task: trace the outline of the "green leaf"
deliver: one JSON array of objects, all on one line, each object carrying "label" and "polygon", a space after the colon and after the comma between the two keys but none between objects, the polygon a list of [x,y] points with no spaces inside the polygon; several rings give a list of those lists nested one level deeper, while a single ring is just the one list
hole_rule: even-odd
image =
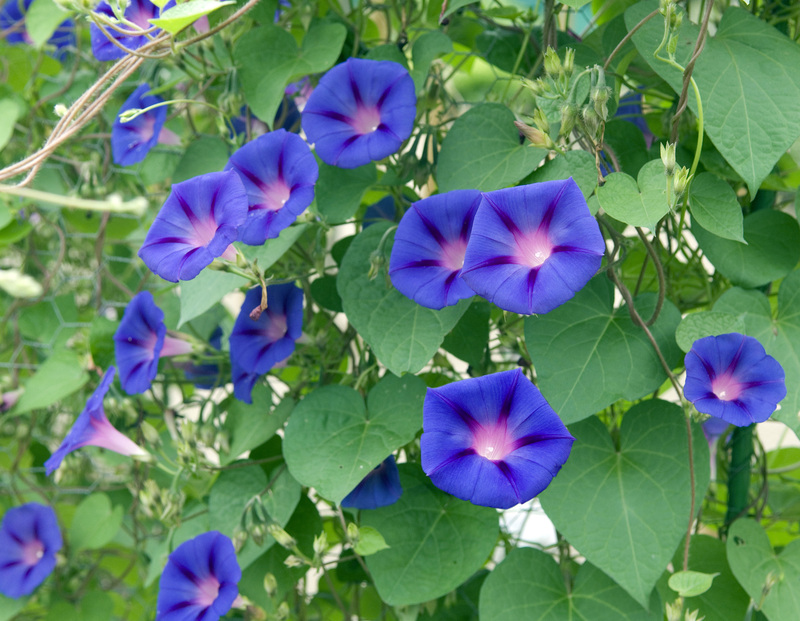
[{"label": "green leaf", "polygon": [[236,242],[235,246],[250,261],[258,261],[258,268],[263,271],[269,268],[277,262],[289,250],[308,228],[309,223],[299,223],[291,226],[281,231],[278,237],[266,240],[265,243],[259,246],[252,246]]},{"label": "green leaf", "polygon": [[719,237],[744,243],[743,230],[743,220],[742,211],[735,193],[728,183],[710,173],[700,173],[692,182],[689,189],[689,204],[692,216],[705,230]]},{"label": "green leaf", "polygon": [[26,606],[28,598],[19,598],[15,599],[9,598],[0,593],[0,621],[8,621],[14,617],[20,611]]},{"label": "green leaf", "polygon": [[423,91],[425,82],[432,62],[439,55],[453,52],[453,44],[451,39],[443,32],[438,30],[433,30],[422,34],[414,43],[412,49],[412,54],[413,68],[410,73],[414,81],[416,91],[419,95]]},{"label": "green leaf", "polygon": [[490,303],[478,298],[473,298],[473,302],[450,333],[444,339],[441,347],[474,367],[481,367],[489,338],[489,322],[491,311]]},{"label": "green leaf", "polygon": [[259,465],[252,465],[223,471],[214,483],[209,494],[209,527],[213,530],[217,530],[229,537],[233,536],[234,530],[240,523],[245,509],[253,498],[259,495],[266,488],[268,480],[264,471]]},{"label": "green leaf", "polygon": [[259,446],[271,438],[277,430],[282,428],[294,408],[294,400],[288,397],[283,399],[278,406],[273,407],[271,402],[269,389],[263,384],[257,384],[252,393],[252,404],[247,404],[236,399],[231,399],[227,408],[227,415],[223,427],[230,435],[230,449],[227,457],[223,460],[226,464],[236,460],[243,453]]},{"label": "green leaf", "polygon": [[[634,124],[626,120],[612,118],[607,122],[604,136],[604,140],[614,151],[620,167],[620,171],[632,176],[638,176],[640,169],[650,161],[646,143],[641,130]],[[606,54],[610,53],[611,47]]]},{"label": "green leaf", "polygon": [[564,5],[569,6],[575,9],[578,9],[587,4],[592,0],[560,0],[560,3]]},{"label": "green leaf", "polygon": [[597,621],[661,621],[660,613],[645,610],[621,588],[601,571],[588,562],[580,566],[569,591],[566,587],[564,576],[555,559],[550,555],[532,548],[516,548],[490,574],[484,582],[480,595],[480,619],[488,621],[560,621],[569,619]]},{"label": "green leaf", "polygon": [[717,311],[705,311],[687,314],[681,321],[676,331],[676,340],[678,345],[684,352],[688,352],[696,340],[709,336],[715,336],[734,332],[745,333],[744,317]]},{"label": "green leaf", "polygon": [[[0,231],[4,228],[11,222],[13,218],[11,212],[7,206],[3,204],[0,204]],[[0,102],[0,113],[2,113],[2,102]]]},{"label": "green leaf", "polygon": [[[13,133],[15,124],[23,111],[19,105],[14,99],[8,98],[0,100],[0,151],[4,148],[10,139]],[[0,224],[0,228],[5,227],[10,221],[10,215],[4,222]]]},{"label": "green leaf", "polygon": [[254,113],[266,123],[271,124],[283,97],[285,87],[293,77],[326,71],[335,63],[339,55],[346,36],[346,30],[343,25],[335,23],[317,23],[311,27],[303,39],[302,48],[298,49],[294,37],[283,28],[270,24],[249,30],[238,41],[234,49],[234,57],[246,100]]},{"label": "green leaf", "polygon": [[[632,322],[626,306],[613,309],[614,290],[608,278],[601,276],[595,278],[569,302],[545,315],[528,317],[525,321],[525,340],[538,376],[538,385],[545,397],[566,424],[581,420],[621,399],[634,400],[654,391],[667,379],[666,375],[651,344],[641,329]],[[675,342],[674,334],[680,320],[679,311],[667,300],[657,321],[650,329],[670,367],[678,367],[683,357]],[[642,294],[636,301],[637,310],[646,321],[651,316],[655,305],[655,294]]]},{"label": "green leaf", "polygon": [[71,526],[69,539],[72,552],[87,549],[98,549],[111,542],[121,527],[124,511],[121,505],[112,506],[110,498],[104,493],[94,492],[81,501],[75,511]]},{"label": "green leaf", "polygon": [[[337,278],[338,289],[345,313],[349,321],[370,346],[378,358],[392,373],[399,375],[406,372],[417,373],[430,361],[447,335],[469,306],[471,300],[463,300],[456,305],[438,311],[425,308],[404,296],[390,285],[385,267],[381,269],[377,277],[371,280],[368,276],[372,255],[390,224],[381,222],[370,226],[356,237],[348,249]],[[384,255],[387,265],[393,239],[391,234],[385,245]]]},{"label": "green leaf", "polygon": [[800,226],[792,216],[776,210],[764,209],[749,214],[744,220],[744,236],[746,244],[719,237],[707,231],[693,221],[691,229],[705,255],[715,268],[735,284],[748,288],[761,286],[783,277],[793,270],[800,259]]},{"label": "green leaf", "polygon": [[25,27],[34,45],[37,49],[41,49],[54,33],[60,24],[71,16],[72,12],[64,10],[52,0],[34,0],[25,14]]},{"label": "green leaf", "polygon": [[172,178],[172,184],[181,182],[202,174],[221,171],[227,163],[229,158],[228,146],[220,138],[202,137],[191,142],[176,168]]},{"label": "green leaf", "polygon": [[389,605],[398,606],[418,604],[441,596],[453,590],[481,567],[495,546],[498,533],[498,515],[495,509],[476,506],[448,495],[434,487],[418,465],[402,464],[399,467],[403,496],[393,505],[362,513],[362,525],[377,529],[384,537],[390,548],[367,557],[366,562],[381,598]]},{"label": "green leaf", "polygon": [[226,295],[250,282],[247,278],[232,273],[204,268],[194,279],[181,283],[179,328],[184,324],[201,315],[217,303]]},{"label": "green leaf", "polygon": [[658,221],[670,210],[666,195],[666,181],[663,164],[660,159],[650,161],[641,168],[638,174],[638,182],[625,173],[612,173],[607,176],[605,184],[597,190],[597,196],[601,206],[610,216],[631,226],[646,227],[653,230]]},{"label": "green leaf", "polygon": [[671,575],[668,581],[668,586],[682,597],[695,597],[707,592],[711,587],[715,577],[719,575],[718,573],[705,573],[689,570],[677,572]]},{"label": "green leaf", "polygon": [[80,358],[74,351],[61,349],[54,352],[25,383],[25,390],[13,411],[17,415],[33,410],[46,407],[81,389],[89,381],[89,375],[84,369]]},{"label": "green leaf", "polygon": [[353,217],[360,205],[363,195],[371,186],[377,182],[377,171],[374,163],[351,169],[344,169],[328,165],[320,161],[319,166],[320,171],[319,178],[315,187],[315,196],[317,209],[321,216],[330,224],[338,224],[346,221]]},{"label": "green leaf", "polygon": [[479,0],[451,0],[447,2],[447,7],[442,16],[442,18],[445,18],[452,14],[459,9],[470,4],[479,4]]},{"label": "green leaf", "polygon": [[527,146],[520,143],[518,131],[514,125],[514,114],[502,104],[491,103],[476,106],[457,119],[443,141],[438,161],[437,176],[440,191],[445,192],[457,189],[477,189],[483,191],[495,190],[513,185],[532,171],[546,154],[544,150]]},{"label": "green leaf", "polygon": [[162,13],[159,18],[147,20],[152,24],[174,35],[193,23],[198,19],[213,12],[222,7],[235,4],[235,0],[189,0],[189,1],[175,6]]},{"label": "green leaf", "polygon": [[285,431],[284,454],[288,466],[294,477],[304,485],[315,488],[323,497],[338,503],[375,467],[398,448],[411,441],[422,426],[422,405],[425,394],[424,381],[412,375],[406,375],[402,378],[387,375],[368,393],[367,408],[358,392],[350,388],[338,385],[323,386],[310,393],[295,407]]},{"label": "green leaf", "polygon": [[381,533],[374,528],[367,526],[359,528],[359,533],[358,542],[354,549],[356,553],[362,556],[368,556],[390,547],[386,542]]},{"label": "green leaf", "polygon": [[[540,499],[544,509],[556,527],[579,552],[621,586],[643,606],[647,606],[650,594],[686,531],[691,501],[686,422],[681,408],[669,402],[653,399],[637,404],[624,414],[617,445],[596,416],[571,426],[570,431],[576,440],[568,461]],[[697,503],[703,498],[710,477],[708,446],[698,425],[692,425]]]},{"label": "green leaf", "polygon": [[770,621],[783,621],[800,618],[800,540],[795,540],[790,543],[777,555],[773,550],[766,533],[756,521],[749,519],[738,519],[730,528],[727,540],[727,553],[731,569],[736,578],[757,605]]},{"label": "green leaf", "polygon": [[523,184],[537,183],[554,180],[564,180],[572,177],[581,190],[585,198],[591,196],[597,186],[597,171],[594,157],[586,151],[580,150],[571,150],[562,155],[558,155],[553,159],[546,162],[523,180]]},{"label": "green leaf", "polygon": [[[692,74],[698,86],[704,108],[704,130],[724,158],[746,182],[752,197],[778,160],[800,135],[800,73],[796,70],[800,63],[800,48],[791,40],[774,28],[741,8],[730,7],[725,12],[713,38],[708,38]],[[653,54],[663,35],[663,18],[651,19],[635,33],[633,41],[644,60],[679,94],[683,81],[682,71],[654,58]],[[676,62],[685,67],[691,56],[699,33],[699,27],[684,18],[677,47]],[[656,2],[637,2],[625,12],[625,21],[629,30],[657,6]],[[697,115],[697,101],[690,87],[688,101],[692,111]]]}]

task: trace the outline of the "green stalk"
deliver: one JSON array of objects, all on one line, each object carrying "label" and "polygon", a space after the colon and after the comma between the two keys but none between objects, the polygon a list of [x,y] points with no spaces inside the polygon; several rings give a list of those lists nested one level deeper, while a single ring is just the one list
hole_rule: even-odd
[{"label": "green stalk", "polygon": [[729,525],[747,509],[751,474],[750,466],[753,453],[753,432],[755,424],[747,427],[737,427],[733,432],[731,442],[732,446],[728,481],[728,498],[727,511],[725,520],[726,526]]}]

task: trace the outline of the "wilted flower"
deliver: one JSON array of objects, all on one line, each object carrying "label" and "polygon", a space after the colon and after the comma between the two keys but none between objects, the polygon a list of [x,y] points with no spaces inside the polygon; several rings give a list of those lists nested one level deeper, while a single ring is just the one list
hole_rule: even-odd
[{"label": "wilted flower", "polygon": [[224,170],[234,170],[239,176],[246,190],[249,207],[248,217],[239,232],[241,242],[252,245],[262,245],[267,239],[277,237],[282,230],[291,225],[314,199],[314,186],[318,177],[318,165],[305,141],[295,134],[280,129],[260,136],[237,150],[231,157]]},{"label": "wilted flower", "polygon": [[238,584],[242,574],[232,542],[228,537],[216,531],[211,531],[200,535],[183,543],[170,555],[159,582],[156,621],[215,621],[227,613],[238,595]]},{"label": "wilted flower", "polygon": [[314,143],[317,155],[327,164],[345,168],[354,168],[393,154],[411,134],[416,113],[416,99],[413,81],[405,68],[394,62],[352,58],[334,67],[325,74],[309,98],[302,115],[302,127],[310,142]]},{"label": "wilted flower", "polygon": [[476,293],[461,279],[461,270],[464,263],[465,252],[476,212],[481,201],[481,193],[476,190],[458,190],[432,196],[414,203],[404,215],[397,229],[391,254],[389,272],[393,285],[403,294],[425,307],[436,309],[455,304],[462,299],[471,297]]},{"label": "wilted flower", "polygon": [[718,418],[740,427],[767,420],[787,393],[784,380],[785,374],[783,368],[773,357],[768,355],[759,341],[754,338],[737,333],[730,333],[717,336],[709,336],[696,340],[685,358],[686,375],[684,392],[685,397],[694,404],[698,411]]},{"label": "wilted flower", "polygon": [[95,446],[104,448],[126,456],[148,456],[147,452],[126,436],[114,428],[108,420],[103,409],[103,400],[113,380],[115,373],[115,367],[109,367],[103,377],[99,385],[88,400],[86,405],[59,447],[44,464],[48,476],[54,471],[59,468],[65,456],[71,452],[85,446]]},{"label": "wilted flower", "polygon": [[375,509],[393,504],[401,497],[403,491],[400,482],[398,469],[393,455],[389,455],[384,461],[367,474],[365,478],[341,501],[341,506],[346,508],[365,509]]},{"label": "wilted flower", "polygon": [[144,243],[138,254],[151,271],[171,282],[193,279],[217,257],[226,256],[229,245],[238,238],[238,230],[247,217],[247,195],[239,176],[233,170],[201,175],[172,186],[171,192],[149,230]]},{"label": "wilted flower", "polygon": [[575,182],[570,178],[563,181],[552,181],[516,187],[485,193],[476,214],[461,273],[463,280],[476,292],[504,310],[525,314],[546,313],[567,301],[588,282],[600,267],[605,245],[597,223],[590,213],[583,195]]},{"label": "wilted flower", "polygon": [[546,488],[568,458],[574,439],[536,387],[518,369],[459,381],[438,388],[428,389],[423,408],[423,433],[421,439],[421,456],[422,468],[436,486],[448,493],[474,504],[505,509],[532,499]]},{"label": "wilted flower", "polygon": [[[11,44],[32,44],[33,42],[28,33],[25,23],[25,16],[34,0],[7,0],[0,10],[0,32],[4,32],[6,41]],[[75,42],[74,23],[66,18],[54,31],[47,43],[55,46],[59,51],[67,47],[74,46]]]},{"label": "wilted flower", "polygon": [[[136,50],[147,43],[148,39],[145,35],[125,34],[109,26],[104,25],[105,33],[94,23],[90,24],[92,52],[97,60],[106,61],[121,59],[127,55],[125,51],[113,43],[108,37],[112,37],[119,45],[131,50]],[[149,30],[154,27],[149,23],[150,19],[158,18],[165,11],[177,5],[174,0],[170,0],[161,10],[151,0],[129,0],[129,4],[124,11],[124,18],[142,30]],[[102,2],[95,8],[95,12],[112,19],[116,19],[111,6],[106,2]],[[118,28],[130,33],[136,33],[130,26],[123,24],[117,24]],[[161,29],[156,29],[151,35],[158,34]]]},{"label": "wilted flower", "polygon": [[155,304],[152,294],[148,291],[142,291],[133,298],[126,308],[122,319],[114,336],[116,361],[120,371],[120,381],[124,390],[130,394],[144,393],[150,386],[157,373],[159,358],[190,353],[193,346],[183,340],[167,336],[163,311]]},{"label": "wilted flower", "polygon": [[0,528],[0,593],[9,598],[18,598],[31,594],[52,572],[56,564],[56,554],[62,547],[63,542],[55,513],[51,507],[32,502],[9,510],[4,514]]},{"label": "wilted flower", "polygon": [[165,122],[167,114],[166,106],[159,106],[123,123],[120,118],[123,112],[134,109],[143,109],[163,101],[161,98],[145,94],[151,89],[147,83],[140,85],[122,105],[112,126],[111,141],[113,159],[116,164],[123,166],[130,166],[144,160],[150,150],[157,144]]}]

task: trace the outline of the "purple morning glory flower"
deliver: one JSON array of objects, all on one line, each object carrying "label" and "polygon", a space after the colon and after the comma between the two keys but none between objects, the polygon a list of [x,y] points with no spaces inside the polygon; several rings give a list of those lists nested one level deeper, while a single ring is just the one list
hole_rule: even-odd
[{"label": "purple morning glory flower", "polygon": [[88,400],[86,406],[77,419],[62,443],[45,463],[46,474],[49,476],[54,471],[59,468],[65,456],[69,453],[85,446],[95,446],[104,448],[126,456],[145,456],[149,454],[127,437],[114,428],[108,420],[103,409],[103,400],[113,380],[115,373],[115,367],[109,367],[103,377],[99,385]]},{"label": "purple morning glory flower", "polygon": [[[108,26],[103,25],[108,36],[94,23],[90,25],[92,51],[97,60],[102,61],[118,60],[126,56],[126,52],[115,45],[108,37],[110,36],[122,46],[132,50],[136,50],[148,42],[147,36],[128,36]],[[161,13],[175,6],[175,0],[171,0],[161,10],[149,0],[131,0],[124,12],[124,17],[142,30],[148,30],[153,27],[148,20],[159,17]],[[102,14],[113,19],[115,18],[113,11],[107,2],[102,2],[95,8],[95,12]],[[125,25],[119,24],[119,27],[130,32],[135,32]],[[161,29],[156,29],[150,36],[157,35]]]},{"label": "purple morning glory flower", "polygon": [[341,502],[341,507],[360,509],[375,509],[393,504],[399,499],[403,491],[400,482],[398,469],[393,455],[389,455],[384,461],[373,469]]},{"label": "purple morning glory flower", "polygon": [[32,502],[9,510],[4,514],[0,528],[0,593],[9,598],[19,598],[31,594],[54,570],[56,563],[56,553],[62,548],[63,542],[56,515],[51,507]]},{"label": "purple morning glory flower", "polygon": [[145,392],[150,386],[157,373],[159,358],[190,353],[193,346],[183,340],[167,336],[163,311],[155,304],[152,294],[148,291],[142,291],[133,298],[126,308],[122,319],[114,336],[116,361],[120,371],[120,381],[124,390],[131,395]]},{"label": "purple morning glory flower", "polygon": [[247,216],[247,194],[239,177],[233,170],[216,173],[207,173],[173,185],[170,194],[155,219],[138,254],[151,271],[171,282],[193,279],[217,257],[230,257],[229,245],[238,238],[239,227],[244,223]]},{"label": "purple morning glory flower", "polygon": [[456,304],[461,299],[472,297],[476,293],[460,278],[468,241],[476,212],[481,201],[481,193],[476,190],[457,190],[423,199],[415,203],[403,216],[396,232],[391,254],[389,272],[393,285],[407,297],[428,308],[437,309]]},{"label": "purple morning glory flower", "polygon": [[[0,31],[5,32],[5,39],[11,44],[32,44],[33,42],[28,33],[24,22],[26,14],[34,0],[8,0],[0,9]],[[68,18],[58,26],[47,43],[54,46],[60,51],[75,45],[74,23]]]},{"label": "purple morning glory flower", "polygon": [[215,621],[227,613],[238,595],[238,584],[242,575],[233,544],[228,537],[216,531],[211,531],[200,535],[183,543],[170,555],[160,579],[157,606],[156,621]]},{"label": "purple morning glory flower", "polygon": [[325,74],[309,98],[302,114],[302,127],[309,141],[315,144],[316,153],[327,164],[345,168],[353,168],[382,159],[397,151],[411,133],[416,115],[416,99],[413,81],[405,68],[394,62],[352,58],[334,67]]},{"label": "purple morning glory flower", "polygon": [[261,374],[247,371],[237,364],[232,361],[232,367],[231,371],[234,388],[234,397],[238,400],[248,404],[252,404],[252,391]]},{"label": "purple morning glory flower", "polygon": [[281,129],[258,137],[236,151],[231,157],[224,170],[234,170],[243,182],[247,195],[249,210],[246,221],[239,231],[239,240],[248,245],[261,245],[268,239],[277,237],[281,231],[293,223],[314,199],[314,186],[318,177],[318,165],[305,141],[295,134]]},{"label": "purple morning glory flower", "polygon": [[754,338],[737,333],[730,333],[717,336],[704,337],[695,341],[685,358],[686,376],[684,390],[685,397],[694,404],[698,411],[718,418],[740,427],[767,420],[787,393],[785,385],[785,373],[780,363],[766,353],[760,342]]},{"label": "purple morning glory flower", "polygon": [[163,101],[160,97],[145,95],[151,89],[147,83],[140,85],[122,105],[112,126],[111,142],[113,161],[117,164],[123,166],[130,166],[144,160],[151,148],[156,145],[165,122],[167,114],[166,106],[159,107],[142,114],[127,122],[123,123],[120,119],[121,114],[128,110],[145,108]]},{"label": "purple morning glory flower", "polygon": [[256,320],[252,319],[250,313],[261,304],[262,289],[258,287],[249,290],[235,323],[229,340],[231,358],[234,369],[239,368],[242,373],[260,375],[267,373],[274,365],[288,357],[295,350],[295,341],[301,336],[303,315],[303,290],[291,283],[267,286],[267,307]]},{"label": "purple morning glory flower", "polygon": [[590,213],[582,193],[573,178],[521,186],[485,193],[475,217],[461,275],[464,281],[476,292],[503,309],[522,314],[547,313],[572,298],[594,275],[600,267],[605,245],[597,223]]},{"label": "purple morning glory flower", "polygon": [[382,220],[387,220],[391,222],[395,222],[396,208],[395,199],[392,195],[388,195],[377,202],[369,206],[364,213],[363,222],[364,230],[373,224]]},{"label": "purple morning glory flower", "polygon": [[423,408],[423,433],[421,439],[421,456],[422,468],[436,486],[455,497],[480,505],[506,509],[534,498],[549,485],[569,456],[574,439],[536,387],[518,369],[459,381],[438,388],[428,389]]}]

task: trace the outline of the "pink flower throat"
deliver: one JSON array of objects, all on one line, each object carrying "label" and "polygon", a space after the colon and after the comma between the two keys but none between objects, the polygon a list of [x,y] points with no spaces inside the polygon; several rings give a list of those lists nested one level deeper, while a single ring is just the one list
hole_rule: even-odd
[{"label": "pink flower throat", "polygon": [[721,401],[731,401],[737,399],[740,395],[743,389],[743,385],[732,376],[728,374],[724,374],[713,379],[711,385],[712,391]]},{"label": "pink flower throat", "polygon": [[503,459],[515,449],[514,442],[508,434],[505,421],[501,421],[491,426],[481,427],[475,432],[472,447],[478,455],[492,461],[499,461]]}]

